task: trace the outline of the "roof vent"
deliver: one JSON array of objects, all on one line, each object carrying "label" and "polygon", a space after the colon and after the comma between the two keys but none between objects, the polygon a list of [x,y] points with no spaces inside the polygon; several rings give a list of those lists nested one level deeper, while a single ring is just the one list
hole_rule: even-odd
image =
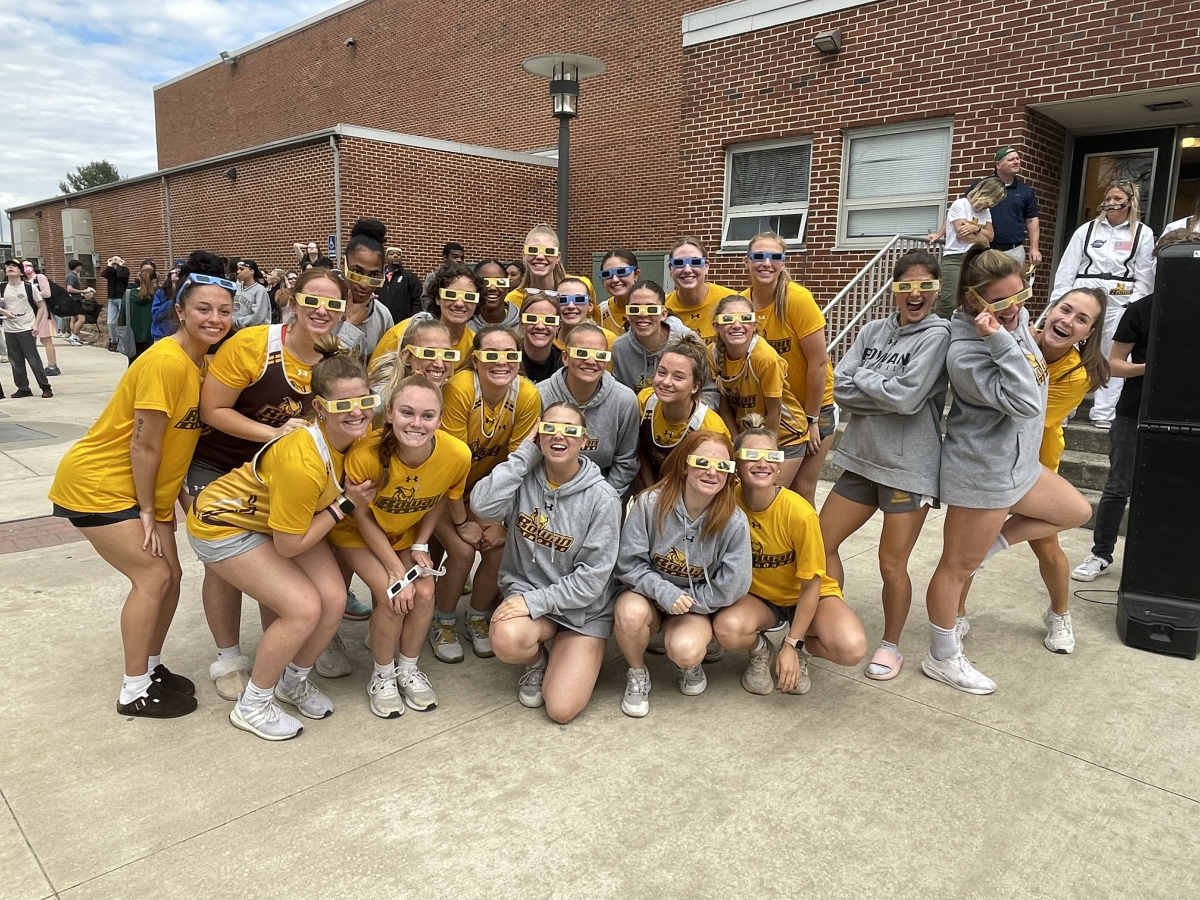
[{"label": "roof vent", "polygon": [[1189,108],[1193,105],[1189,101],[1182,99],[1167,101],[1150,104],[1145,104],[1144,108],[1151,112],[1164,112]]}]

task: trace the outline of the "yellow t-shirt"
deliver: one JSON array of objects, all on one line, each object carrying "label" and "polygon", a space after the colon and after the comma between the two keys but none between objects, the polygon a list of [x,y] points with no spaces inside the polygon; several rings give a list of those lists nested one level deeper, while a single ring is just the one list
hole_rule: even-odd
[{"label": "yellow t-shirt", "polygon": [[734,419],[740,429],[742,419],[752,413],[766,416],[765,398],[779,398],[783,402],[778,437],[780,447],[796,446],[808,440],[808,425],[805,413],[788,386],[786,379],[787,365],[777,353],[760,337],[756,335],[747,358],[736,360],[725,359],[717,378],[719,390],[733,411]]},{"label": "yellow t-shirt", "polygon": [[828,596],[825,592],[825,569],[826,557],[817,513],[802,497],[786,488],[781,489],[766,510],[757,513],[746,507],[740,484],[736,489],[736,500],[749,519],[753,567],[751,593],[779,606],[793,606],[798,602],[801,583],[817,576],[822,576],[822,596]]},{"label": "yellow t-shirt", "polygon": [[619,335],[625,332],[628,328],[628,323],[625,315],[610,298],[601,304],[599,323],[605,329]]},{"label": "yellow t-shirt", "polygon": [[[356,441],[347,453],[345,461],[345,479],[355,484],[370,480],[378,485],[376,496],[370,505],[375,520],[387,535],[394,549],[406,549],[415,541],[420,522],[445,494],[451,499],[462,499],[471,465],[471,451],[463,442],[442,431],[436,432],[431,456],[419,466],[410,469],[393,456],[385,474],[379,459],[378,450],[383,431],[376,429]],[[347,517],[330,532],[330,541],[338,547],[366,547],[353,517]]]},{"label": "yellow t-shirt", "polygon": [[472,464],[467,483],[468,491],[501,462],[526,438],[541,413],[541,398],[536,386],[526,378],[518,376],[515,401],[507,398],[497,407],[487,407],[482,398],[476,394],[474,370],[463,370],[451,377],[443,387],[444,408],[441,428],[467,445],[471,452]]},{"label": "yellow t-shirt", "polygon": [[[240,391],[257,382],[262,374],[267,362],[269,325],[261,325],[243,329],[232,335],[218,350],[209,366],[208,373],[229,388]],[[302,393],[309,393],[311,389],[311,367],[296,358],[284,346],[282,353],[285,374],[294,389]]]},{"label": "yellow t-shirt", "polygon": [[[788,365],[788,383],[794,396],[804,402],[807,392],[807,374],[808,360],[800,345],[801,340],[819,331],[823,337],[826,321],[811,293],[803,286],[795,282],[789,282],[785,315],[780,321],[773,302],[765,309],[757,311],[757,333],[764,338]],[[828,406],[834,403],[833,391],[834,375],[832,362],[828,361],[825,384],[821,407]],[[750,289],[746,288],[741,295],[750,299]]]},{"label": "yellow t-shirt", "polygon": [[[369,366],[373,367],[385,355],[396,351],[407,329],[412,322],[412,318],[404,320],[384,333],[370,359]],[[460,366],[469,363],[475,332],[469,327],[464,327],[463,335],[457,343],[451,348],[459,351],[461,355]]]},{"label": "yellow t-shirt", "polygon": [[[681,424],[669,423],[664,416],[661,404],[656,403],[650,413],[646,414],[648,403],[654,392],[652,387],[647,387],[638,394],[639,409],[641,417],[640,441],[638,446],[646,453],[657,476],[665,459],[689,431],[691,418]],[[728,436],[728,430],[724,422],[716,411],[708,409],[703,417],[699,430],[710,430]]]},{"label": "yellow t-shirt", "polygon": [[329,445],[330,464],[326,464],[309,429],[299,427],[265,446],[255,459],[214,481],[202,490],[188,516],[187,527],[190,534],[200,539],[212,541],[234,536],[243,531],[263,533],[278,532],[301,535],[307,532],[315,515],[330,505],[340,493],[345,457]]},{"label": "yellow t-shirt", "polygon": [[668,310],[702,338],[711,345],[717,335],[712,320],[717,303],[723,298],[736,292],[729,288],[710,282],[707,286],[707,292],[704,300],[699,306],[691,307],[682,305],[678,297],[678,291],[673,291],[667,294],[665,304]]},{"label": "yellow t-shirt", "polygon": [[1049,383],[1045,423],[1039,456],[1042,464],[1057,473],[1065,444],[1063,421],[1070,412],[1078,406],[1091,386],[1087,371],[1082,367],[1070,371],[1080,363],[1080,354],[1073,347],[1063,358],[1048,365]]},{"label": "yellow t-shirt", "polygon": [[88,433],[71,447],[58,465],[48,499],[61,507],[83,513],[112,513],[138,506],[130,454],[136,409],[161,411],[168,415],[167,426],[162,439],[161,458],[155,488],[155,516],[158,521],[171,521],[176,500],[200,435],[199,398],[202,370],[191,360],[177,341],[169,338],[158,341],[135,360],[123,376],[106,407]]}]

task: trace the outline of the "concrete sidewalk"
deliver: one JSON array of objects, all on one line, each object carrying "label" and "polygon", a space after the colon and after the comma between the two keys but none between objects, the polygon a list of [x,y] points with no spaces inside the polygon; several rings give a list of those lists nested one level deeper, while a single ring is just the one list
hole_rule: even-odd
[{"label": "concrete sidewalk", "polygon": [[[214,653],[199,601],[201,568],[184,545],[184,593],[164,661],[197,682],[200,710],[188,718],[160,722],[123,719],[114,710],[122,669],[117,616],[128,585],[83,542],[0,555],[0,609],[5,625],[0,755],[0,899],[281,897],[874,898],[1188,898],[1200,895],[1194,836],[1200,829],[1198,664],[1123,648],[1115,636],[1113,607],[1072,600],[1078,649],[1066,657],[1042,647],[1044,594],[1033,555],[1024,546],[995,557],[974,585],[967,653],[1000,687],[992,697],[968,696],[931,681],[919,672],[927,640],[922,594],[940,550],[941,514],[931,515],[911,566],[917,598],[902,643],[904,671],[886,684],[817,659],[808,696],[755,697],[739,688],[744,652],[707,667],[709,688],[701,697],[682,697],[667,660],[652,656],[651,713],[636,721],[618,711],[626,668],[613,643],[590,707],[568,727],[516,703],[518,669],[470,655],[461,666],[437,663],[427,647],[421,661],[440,695],[440,709],[385,721],[370,715],[365,694],[369,663],[364,623],[342,624],[354,672],[348,679],[319,680],[338,708],[295,741],[272,745],[233,729],[206,673]],[[846,545],[847,598],[863,619],[873,649],[882,631],[876,518]],[[90,395],[64,381],[64,405],[79,402],[80,427],[100,411],[99,381],[120,374],[115,355],[92,349],[61,359],[97,387]],[[0,403],[23,424],[46,407],[48,421],[72,423],[45,400]],[[1067,556],[1078,562],[1090,547],[1089,531],[1063,535]],[[246,603],[242,646],[251,653],[259,637],[256,609]],[[1119,576],[1106,574],[1086,595],[1111,604]],[[63,444],[41,448],[45,459],[61,457]]]}]

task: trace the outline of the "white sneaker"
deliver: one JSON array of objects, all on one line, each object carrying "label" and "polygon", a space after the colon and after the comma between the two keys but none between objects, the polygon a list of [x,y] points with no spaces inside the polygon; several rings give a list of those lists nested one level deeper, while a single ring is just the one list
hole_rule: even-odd
[{"label": "white sneaker", "polygon": [[749,663],[741,678],[741,685],[747,692],[758,695],[769,695],[774,689],[774,682],[771,672],[771,661],[774,649],[770,642],[764,640],[762,649],[753,649],[749,651]]},{"label": "white sneaker", "polygon": [[421,670],[415,668],[406,675],[397,675],[397,685],[405,703],[411,708],[417,711],[426,711],[437,707],[438,698],[427,677]]},{"label": "white sneaker", "polygon": [[968,618],[965,616],[956,616],[955,627],[955,632],[960,645],[965,637],[969,632],[971,628]]},{"label": "white sneaker", "polygon": [[467,641],[471,646],[475,655],[480,658],[491,658],[495,656],[490,643],[488,623],[484,617],[474,618],[468,615],[465,621],[465,636]]},{"label": "white sneaker", "polygon": [[283,741],[296,737],[303,729],[302,724],[296,719],[283,711],[272,698],[258,706],[244,707],[240,698],[230,711],[229,718],[233,726],[269,741]]},{"label": "white sneaker", "polygon": [[1090,582],[1108,569],[1111,564],[1100,557],[1090,553],[1071,573],[1071,579],[1082,582]]},{"label": "white sneaker", "polygon": [[647,669],[636,669],[630,668],[627,672],[627,686],[621,704],[621,709],[624,714],[633,717],[643,717],[647,715],[649,708],[648,695],[651,689],[651,680]]},{"label": "white sneaker", "polygon": [[455,622],[451,621],[442,621],[435,615],[430,630],[428,640],[434,651],[435,658],[446,663],[458,663],[463,661],[464,657],[463,649],[458,639]]},{"label": "white sneaker", "polygon": [[695,696],[703,693],[707,685],[707,679],[702,664],[686,669],[680,669],[679,680],[680,689],[683,694],[689,696]]},{"label": "white sneaker", "polygon": [[286,675],[277,683],[274,694],[277,699],[293,706],[304,716],[313,719],[323,719],[333,713],[333,704],[329,697],[322,692],[306,678],[299,679],[289,684],[285,681]]},{"label": "white sneaker", "polygon": [[803,695],[809,692],[811,688],[811,680],[809,672],[808,659],[807,654],[801,653],[799,656],[799,672],[796,686],[792,690],[785,692],[794,695]]},{"label": "white sneaker", "polygon": [[348,676],[352,670],[346,651],[345,646],[339,634],[335,633],[334,637],[316,661],[315,668],[319,675],[328,678],[335,678]]},{"label": "white sneaker", "polygon": [[537,708],[544,705],[544,700],[542,692],[542,683],[546,668],[547,660],[544,654],[542,658],[536,665],[526,667],[526,671],[519,680],[519,691],[518,698],[520,703],[527,708]]},{"label": "white sneaker", "polygon": [[395,678],[384,678],[373,674],[368,684],[367,690],[371,712],[381,718],[388,719],[400,717],[404,711],[404,704],[397,689],[397,683]]},{"label": "white sneaker", "polygon": [[922,663],[922,669],[928,677],[949,685],[964,692],[983,695],[992,693],[995,689],[995,683],[975,669],[961,651],[947,660],[935,660],[930,650]]},{"label": "white sneaker", "polygon": [[1100,421],[1092,420],[1091,425],[1096,428],[1103,431],[1111,431],[1112,422],[1102,420]]},{"label": "white sneaker", "polygon": [[1055,614],[1052,609],[1048,608],[1043,612],[1043,621],[1047,629],[1047,633],[1043,643],[1047,649],[1055,653],[1070,654],[1075,646],[1075,640],[1073,634],[1072,622],[1069,610],[1062,615]]},{"label": "white sneaker", "polygon": [[725,654],[725,650],[721,644],[714,638],[709,643],[706,648],[705,656],[703,662],[710,663],[720,661]]}]

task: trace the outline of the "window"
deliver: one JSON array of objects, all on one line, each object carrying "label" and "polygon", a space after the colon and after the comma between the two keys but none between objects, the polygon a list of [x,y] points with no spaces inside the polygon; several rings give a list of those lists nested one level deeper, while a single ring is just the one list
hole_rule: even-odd
[{"label": "window", "polygon": [[925,234],[938,229],[945,215],[952,131],[951,123],[943,120],[897,127],[873,128],[850,131],[845,134],[838,226],[838,246],[847,249],[869,249],[882,247],[894,234]]},{"label": "window", "polygon": [[751,238],[763,231],[773,231],[783,236],[790,247],[803,246],[808,213],[811,139],[795,142],[745,145],[727,150],[725,214],[722,249],[746,249]]}]

